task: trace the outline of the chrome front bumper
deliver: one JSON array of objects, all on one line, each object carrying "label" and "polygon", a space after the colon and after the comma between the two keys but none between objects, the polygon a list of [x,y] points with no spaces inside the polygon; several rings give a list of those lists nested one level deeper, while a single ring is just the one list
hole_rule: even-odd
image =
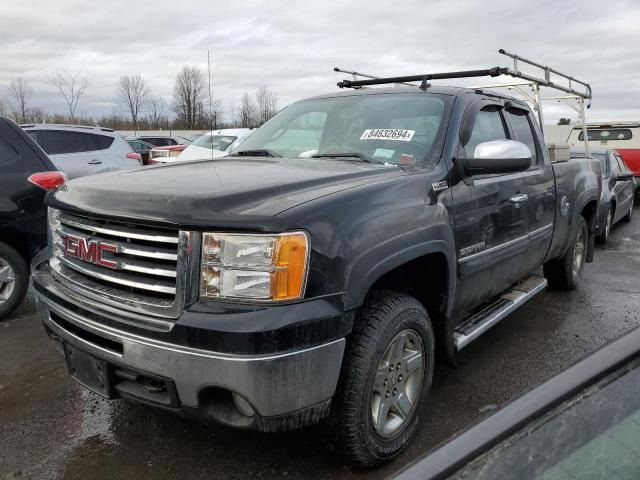
[{"label": "chrome front bumper", "polygon": [[[344,338],[303,350],[264,355],[238,355],[224,354],[166,343],[134,334],[99,323],[88,317],[59,304],[36,291],[38,311],[43,322],[53,336],[113,365],[169,379],[174,383],[179,399],[179,408],[188,407],[203,410],[202,393],[208,389],[215,388],[237,394],[249,403],[258,417],[281,417],[321,404],[328,404],[335,391],[341,366],[345,345]],[[108,345],[118,345],[118,349],[112,349]],[[91,339],[107,339],[102,342]]]}]

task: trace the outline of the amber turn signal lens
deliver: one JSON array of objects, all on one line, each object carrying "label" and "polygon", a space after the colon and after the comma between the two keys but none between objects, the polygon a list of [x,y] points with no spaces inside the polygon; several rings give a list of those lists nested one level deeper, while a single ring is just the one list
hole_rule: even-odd
[{"label": "amber turn signal lens", "polygon": [[274,254],[274,262],[275,270],[272,274],[272,300],[283,300],[302,298],[305,280],[308,249],[308,241],[306,235],[300,232],[288,234],[277,237],[276,248]]}]

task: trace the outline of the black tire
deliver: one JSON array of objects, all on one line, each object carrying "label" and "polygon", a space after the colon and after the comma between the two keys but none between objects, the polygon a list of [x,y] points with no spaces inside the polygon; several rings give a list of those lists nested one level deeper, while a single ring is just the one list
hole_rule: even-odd
[{"label": "black tire", "polygon": [[[404,449],[414,434],[433,379],[434,357],[434,335],[428,315],[423,305],[414,298],[406,295],[388,291],[373,291],[359,312],[354,330],[349,339],[335,403],[335,411],[339,448],[349,462],[361,467],[372,467],[390,460]],[[384,436],[375,430],[373,415],[374,396],[381,402],[382,396],[375,393],[381,379],[379,372],[385,372],[389,365],[396,365],[395,357],[389,357],[389,363],[384,363],[383,356],[394,350],[391,346],[400,345],[398,338],[403,342],[399,357],[404,359],[405,351],[411,352],[411,345],[422,348],[420,372],[415,366],[413,372],[397,363],[397,372],[383,374],[385,388],[389,388],[385,402],[400,402],[400,398],[408,399],[410,380],[413,387],[413,400],[404,420],[393,412],[385,414],[384,419],[395,417],[401,423],[391,435]],[[387,412],[395,411],[393,406]],[[404,371],[406,378],[401,378]],[[414,388],[419,379],[419,386]]]},{"label": "black tire", "polygon": [[627,214],[622,220],[627,223],[631,222],[633,215],[634,206],[634,202],[632,201]]},{"label": "black tire", "polygon": [[[573,233],[573,237],[563,257],[549,261],[544,266],[544,274],[548,281],[551,288],[567,290],[574,290],[578,285],[586,259],[588,244],[589,233],[587,224],[585,218],[580,215]],[[574,254],[578,254],[577,244],[582,243],[582,251],[576,265]]]},{"label": "black tire", "polygon": [[613,225],[613,215],[614,213],[612,209],[610,208],[607,213],[607,217],[605,219],[605,224],[604,229],[602,234],[597,236],[596,239],[597,243],[604,244],[608,241],[610,234],[611,229]]},{"label": "black tire", "polygon": [[23,257],[12,247],[6,243],[0,242],[0,275],[7,272],[6,267],[10,268],[12,272],[13,282],[3,282],[0,276],[0,320],[8,316],[22,301],[27,293],[29,281],[29,268],[27,263]]}]

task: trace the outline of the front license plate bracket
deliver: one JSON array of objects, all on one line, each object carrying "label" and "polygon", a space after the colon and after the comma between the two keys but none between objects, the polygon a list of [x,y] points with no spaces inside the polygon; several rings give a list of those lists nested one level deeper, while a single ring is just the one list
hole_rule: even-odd
[{"label": "front license plate bracket", "polygon": [[111,386],[111,374],[109,364],[105,361],[97,358],[88,353],[65,342],[64,347],[65,357],[69,374],[76,381],[90,390],[106,398],[113,398]]}]

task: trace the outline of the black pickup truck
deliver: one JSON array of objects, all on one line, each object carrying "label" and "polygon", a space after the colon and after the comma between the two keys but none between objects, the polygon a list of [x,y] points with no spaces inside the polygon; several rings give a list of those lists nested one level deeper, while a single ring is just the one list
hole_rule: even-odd
[{"label": "black pickup truck", "polygon": [[593,231],[602,186],[598,161],[551,162],[539,127],[526,103],[481,89],[409,87],[353,89],[308,99],[290,105],[256,131],[229,157],[167,165],[74,180],[48,197],[51,246],[32,266],[39,312],[48,334],[62,345],[70,375],[86,387],[108,398],[123,398],[177,411],[192,412],[230,426],[272,431],[295,430],[330,416],[341,450],[352,462],[370,467],[398,455],[415,431],[432,382],[436,353],[453,362],[458,351],[548,285],[575,289],[585,263],[593,257]]}]

